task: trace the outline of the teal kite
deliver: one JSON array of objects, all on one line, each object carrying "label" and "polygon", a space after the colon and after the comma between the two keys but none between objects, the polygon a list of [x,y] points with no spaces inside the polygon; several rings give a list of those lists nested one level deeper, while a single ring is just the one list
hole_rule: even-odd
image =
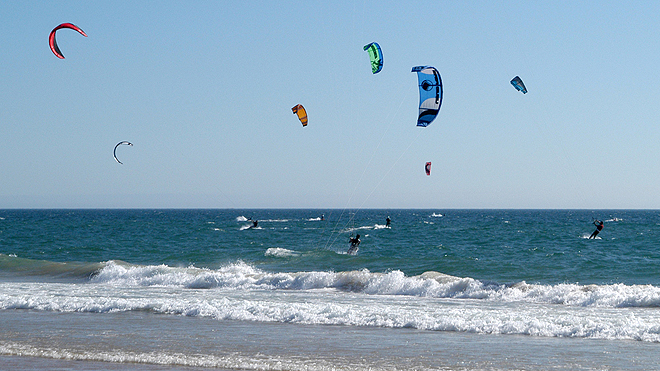
[{"label": "teal kite", "polygon": [[382,52],[380,46],[375,42],[371,43],[363,47],[364,51],[368,51],[371,61],[372,73],[375,74],[381,71],[383,66],[383,59]]},{"label": "teal kite", "polygon": [[519,76],[515,76],[511,81],[511,83],[517,90],[522,92],[524,94],[528,93],[527,92],[527,90],[523,82]]}]

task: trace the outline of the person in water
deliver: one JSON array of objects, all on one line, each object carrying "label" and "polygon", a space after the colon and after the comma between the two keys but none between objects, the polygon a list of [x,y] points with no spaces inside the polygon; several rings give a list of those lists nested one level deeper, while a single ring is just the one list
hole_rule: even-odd
[{"label": "person in water", "polygon": [[596,237],[602,229],[603,229],[604,225],[603,221],[597,220],[595,220],[594,223],[595,227],[596,225],[596,230],[593,232],[589,238],[590,239],[595,239]]},{"label": "person in water", "polygon": [[359,244],[360,244],[360,235],[358,234],[357,233],[356,237],[349,237],[350,245],[350,247],[347,253],[350,254],[357,252]]},{"label": "person in water", "polygon": [[391,220],[389,216],[387,216],[386,221],[386,227],[391,227]]},{"label": "person in water", "polygon": [[252,228],[257,228],[258,226],[258,220],[254,219],[256,220],[253,220],[253,224]]}]

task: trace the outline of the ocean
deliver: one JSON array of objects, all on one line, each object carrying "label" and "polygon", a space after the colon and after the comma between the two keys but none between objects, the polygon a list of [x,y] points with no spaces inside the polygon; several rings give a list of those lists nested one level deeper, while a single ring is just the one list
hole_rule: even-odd
[{"label": "ocean", "polygon": [[[230,370],[660,370],[660,210],[347,210],[336,209],[102,210],[11,210],[0,211],[0,370],[195,370],[209,368]],[[361,242],[356,255],[348,255],[349,238],[359,234]],[[596,219],[604,221],[604,228],[595,239],[589,239]]]}]

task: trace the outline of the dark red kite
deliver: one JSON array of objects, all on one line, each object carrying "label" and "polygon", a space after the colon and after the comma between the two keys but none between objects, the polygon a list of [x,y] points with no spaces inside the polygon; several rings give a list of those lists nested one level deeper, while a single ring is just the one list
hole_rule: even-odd
[{"label": "dark red kite", "polygon": [[75,25],[71,23],[63,23],[56,27],[52,30],[49,36],[49,44],[52,51],[58,58],[63,59],[65,58],[61,52],[57,44],[55,37],[56,31],[62,28],[69,28],[74,30],[78,32],[84,36],[87,37],[84,31]]}]

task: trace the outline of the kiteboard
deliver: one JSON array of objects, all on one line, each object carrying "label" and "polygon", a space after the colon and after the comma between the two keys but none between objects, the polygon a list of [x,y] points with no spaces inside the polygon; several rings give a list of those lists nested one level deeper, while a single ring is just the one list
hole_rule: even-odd
[{"label": "kiteboard", "polygon": [[356,255],[359,250],[360,249],[356,246],[352,246],[348,249],[347,254],[350,255]]}]

